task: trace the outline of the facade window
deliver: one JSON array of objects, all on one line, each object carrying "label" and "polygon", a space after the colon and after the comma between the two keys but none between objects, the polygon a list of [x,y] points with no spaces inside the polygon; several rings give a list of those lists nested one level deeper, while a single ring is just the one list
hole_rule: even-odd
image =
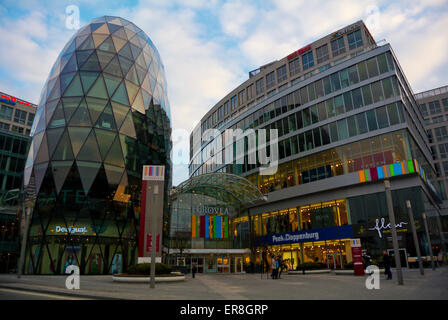
[{"label": "facade window", "polygon": [[266,75],[266,88],[268,89],[272,88],[275,84],[275,78],[274,71],[270,72],[270,73]]},{"label": "facade window", "polygon": [[24,130],[24,128],[22,127],[20,127],[13,125],[11,131],[16,132],[22,134],[23,134]]},{"label": "facade window", "polygon": [[441,107],[439,101],[440,100],[436,100],[428,103],[430,113],[432,114],[436,114],[441,112]]},{"label": "facade window", "polygon": [[420,103],[419,108],[423,116],[424,117],[428,116],[427,107],[426,109],[426,104],[421,104]]},{"label": "facade window", "polygon": [[15,110],[14,118],[14,122],[21,124],[25,124],[27,113],[28,112],[18,109]]},{"label": "facade window", "polygon": [[430,130],[429,128],[426,132],[428,137],[429,143],[432,143],[433,141],[433,137],[431,128]]},{"label": "facade window", "polygon": [[362,36],[361,34],[361,30],[357,30],[357,31],[351,33],[347,35],[348,42],[349,46],[349,50],[353,50],[354,49],[362,46],[363,44]]},{"label": "facade window", "polygon": [[248,86],[246,90],[247,101],[249,101],[254,97],[253,95],[253,91],[254,85],[252,84]]},{"label": "facade window", "polygon": [[439,150],[440,158],[448,158],[448,143],[444,143],[446,144],[441,144],[438,146]]},{"label": "facade window", "polygon": [[244,90],[243,90],[239,92],[238,97],[238,105],[241,106],[244,102]]},{"label": "facade window", "polygon": [[2,130],[9,131],[10,127],[10,124],[2,122],[0,122],[0,129]]},{"label": "facade window", "polygon": [[289,68],[290,76],[292,76],[300,72],[300,63],[299,58],[289,62]]},{"label": "facade window", "polygon": [[231,109],[232,111],[236,108],[237,104],[237,97],[236,95],[232,97],[231,100]]},{"label": "facade window", "polygon": [[280,66],[282,67],[277,68],[277,82],[279,83],[287,79],[286,65]]},{"label": "facade window", "polygon": [[12,108],[8,106],[2,105],[0,111],[0,118],[7,120],[11,120],[12,118],[13,108]]},{"label": "facade window", "polygon": [[264,92],[264,78],[262,78],[256,81],[256,95],[258,95]]},{"label": "facade window", "polygon": [[310,51],[310,52],[303,55],[302,58],[303,70],[305,70],[309,68],[314,66],[314,61],[312,51]]},{"label": "facade window", "polygon": [[442,103],[444,107],[444,111],[448,111],[448,98],[444,98],[443,100],[442,98]]},{"label": "facade window", "polygon": [[443,168],[445,177],[446,176],[448,176],[448,162],[443,162]]},{"label": "facade window", "polygon": [[439,116],[432,118],[432,123],[439,123],[444,121],[444,116],[442,115],[440,116]]},{"label": "facade window", "polygon": [[326,44],[324,44],[324,45],[316,49],[316,52],[317,64],[319,64],[329,59],[328,45]]},{"label": "facade window", "polygon": [[221,121],[223,117],[223,106],[221,106],[220,108],[219,106],[218,113],[218,121]]},{"label": "facade window", "polygon": [[229,106],[229,101],[226,101],[224,104],[224,114],[227,115],[228,115],[230,111]]},{"label": "facade window", "polygon": [[333,57],[334,57],[340,54],[345,53],[345,44],[344,37],[341,37],[337,39],[332,41],[331,42],[332,51]]},{"label": "facade window", "polygon": [[442,127],[434,128],[436,140],[439,142],[447,140],[448,136],[447,128],[444,126]]},{"label": "facade window", "polygon": [[31,113],[28,114],[27,124],[28,126],[32,126],[34,120],[35,114]]}]

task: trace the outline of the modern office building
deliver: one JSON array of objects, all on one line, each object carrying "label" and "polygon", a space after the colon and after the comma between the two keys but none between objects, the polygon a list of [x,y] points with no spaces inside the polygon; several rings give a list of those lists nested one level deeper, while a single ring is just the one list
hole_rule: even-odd
[{"label": "modern office building", "polygon": [[[420,107],[420,110],[424,119],[434,164],[436,172],[436,183],[440,190],[443,201],[441,211],[442,228],[445,233],[445,239],[448,239],[448,152],[448,85],[442,87],[415,94],[415,97]],[[435,250],[439,249],[436,245]]]},{"label": "modern office building", "polygon": [[[405,202],[410,199],[423,254],[428,255],[428,240],[424,234],[422,212],[433,213],[429,220],[432,243],[441,241],[439,209],[442,196],[432,182],[435,174],[423,118],[408,82],[390,44],[375,41],[361,20],[301,48],[281,59],[267,64],[249,73],[248,79],[224,97],[206,113],[190,137],[190,178],[175,189],[172,195],[169,227],[171,244],[168,256],[172,264],[197,266],[202,272],[239,272],[250,266],[261,266],[271,254],[283,255],[290,268],[295,269],[300,262],[322,262],[331,267],[341,267],[352,261],[350,239],[360,238],[363,249],[377,260],[383,251],[392,249],[384,180],[390,180],[400,251],[404,266],[408,265],[407,257],[416,255]],[[260,151],[265,150],[270,157],[278,149],[278,170],[268,175]],[[243,131],[240,136],[229,133],[228,129]],[[266,129],[266,145],[260,129]],[[250,191],[249,180],[258,192]]]},{"label": "modern office building", "polygon": [[30,141],[29,135],[34,118],[37,106],[27,101],[15,97],[6,93],[0,92],[0,204],[0,273],[6,273],[16,269],[17,262],[18,242],[18,215],[17,215],[20,191],[22,187],[23,175],[28,148]]},{"label": "modern office building", "polygon": [[63,274],[68,265],[74,264],[80,267],[81,274],[105,274],[125,271],[129,265],[137,263],[137,245],[140,209],[142,166],[148,164],[165,165],[165,193],[171,188],[171,169],[170,162],[171,140],[170,112],[163,64],[156,48],[146,33],[132,23],[122,18],[107,16],[95,19],[77,31],[62,50],[53,67],[42,91],[38,109],[31,129],[32,141],[25,166],[24,183],[27,194],[26,207],[32,213],[25,255],[24,274]]}]

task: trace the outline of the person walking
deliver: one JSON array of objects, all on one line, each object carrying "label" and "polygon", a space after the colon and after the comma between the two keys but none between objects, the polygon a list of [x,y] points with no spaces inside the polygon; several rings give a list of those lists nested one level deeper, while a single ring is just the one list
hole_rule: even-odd
[{"label": "person walking", "polygon": [[279,267],[278,268],[278,276],[279,280],[281,278],[281,274],[283,270],[283,269],[285,266],[284,262],[281,256],[278,256],[278,261],[277,259]]},{"label": "person walking", "polygon": [[271,278],[274,279],[276,278],[277,274],[277,267],[276,260],[274,256],[272,256],[271,261],[271,265],[272,271]]},{"label": "person walking", "polygon": [[391,266],[390,261],[390,257],[385,249],[383,252],[383,261],[385,269],[385,273],[387,276],[387,280],[391,280],[392,278]]}]

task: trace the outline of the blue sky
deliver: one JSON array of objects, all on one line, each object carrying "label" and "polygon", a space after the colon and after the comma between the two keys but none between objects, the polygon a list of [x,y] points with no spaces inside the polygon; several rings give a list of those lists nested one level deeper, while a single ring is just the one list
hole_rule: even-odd
[{"label": "blue sky", "polygon": [[[209,0],[137,0],[127,1],[105,0],[94,1],[90,0],[3,0],[0,4],[0,90],[37,104],[41,89],[52,66],[60,51],[75,31],[66,27],[66,8],[71,5],[79,7],[81,27],[97,16],[108,15],[120,16],[133,22],[147,33],[158,49],[165,66],[174,132],[174,151],[177,159],[188,160],[188,142],[178,143],[180,132],[191,132],[192,128],[209,109],[226,94],[248,78],[248,72],[264,64],[282,58],[296,49],[358,20],[364,20],[377,41],[384,39],[391,44],[414,91],[419,92],[448,84],[448,0],[368,0],[311,1],[299,0],[275,0],[257,1],[231,0],[227,1]],[[173,185],[177,185],[188,177],[186,164],[179,164],[174,167]]]}]

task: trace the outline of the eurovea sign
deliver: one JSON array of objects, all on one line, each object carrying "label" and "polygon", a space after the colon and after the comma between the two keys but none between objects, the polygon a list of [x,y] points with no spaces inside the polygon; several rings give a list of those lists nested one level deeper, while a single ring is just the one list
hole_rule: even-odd
[{"label": "eurovea sign", "polygon": [[257,239],[257,243],[260,245],[264,244],[271,245],[287,244],[307,242],[330,240],[353,238],[353,231],[351,225],[345,225],[347,226],[335,227],[323,228],[293,232],[284,233],[280,234],[276,234],[264,236]]},{"label": "eurovea sign", "polygon": [[311,49],[311,45],[308,45],[288,55],[287,58],[288,61],[310,50]]},{"label": "eurovea sign", "polygon": [[29,107],[34,107],[31,103],[21,100],[15,97],[0,93],[0,102],[5,103],[10,105],[15,106],[17,102],[21,104],[25,105]]},{"label": "eurovea sign", "polygon": [[207,206],[203,205],[205,206],[198,206],[193,208],[194,212],[201,214],[221,214],[228,215],[229,213],[229,208],[225,207],[211,207]]}]

